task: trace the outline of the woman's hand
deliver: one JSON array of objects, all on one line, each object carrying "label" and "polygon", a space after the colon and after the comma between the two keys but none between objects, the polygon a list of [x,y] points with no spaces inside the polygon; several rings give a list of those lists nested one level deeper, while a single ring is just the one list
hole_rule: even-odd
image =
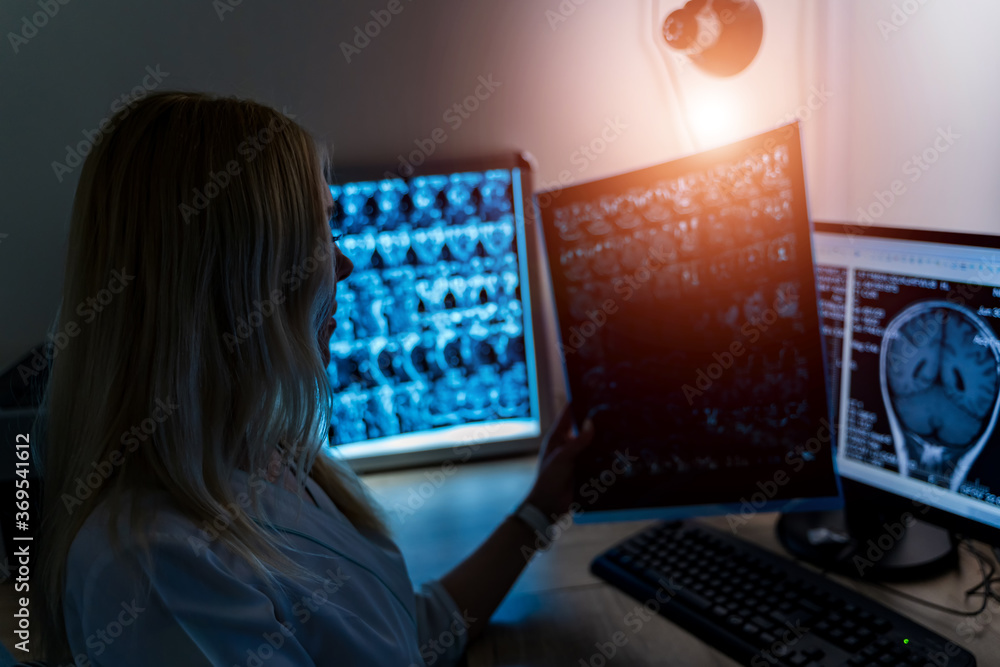
[{"label": "woman's hand", "polygon": [[[508,516],[485,542],[441,580],[446,589],[460,609],[477,619],[469,629],[469,637],[473,638],[482,632],[492,614],[538,548],[538,536],[523,522]],[[550,518],[555,518],[567,512],[573,500],[573,470],[576,457],[593,439],[593,426],[588,418],[578,436],[573,434],[571,412],[567,405],[557,422],[544,437],[537,477],[527,500]]]},{"label": "woman's hand", "polygon": [[559,418],[546,435],[543,441],[536,480],[526,500],[544,513],[552,520],[569,511],[573,498],[573,471],[576,458],[592,441],[594,433],[593,421],[587,419],[579,433],[574,435],[571,406],[567,404]]}]

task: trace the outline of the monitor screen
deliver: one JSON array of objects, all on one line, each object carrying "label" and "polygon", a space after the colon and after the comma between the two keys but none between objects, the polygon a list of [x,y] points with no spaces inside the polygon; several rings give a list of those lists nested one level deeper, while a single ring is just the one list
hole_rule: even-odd
[{"label": "monitor screen", "polygon": [[1000,433],[996,429],[1000,392],[1000,238],[858,226],[819,225],[814,238],[824,333],[832,360],[830,381],[839,428],[837,458],[841,476],[994,528],[1000,528]]},{"label": "monitor screen", "polygon": [[335,399],[331,442],[346,459],[537,437],[540,433],[539,401],[528,274],[522,168],[514,167],[454,171],[401,178],[389,173],[379,180],[340,180],[329,187],[335,203],[334,234],[342,234],[340,249],[354,263],[354,272],[337,290],[337,326],[330,344],[331,360],[328,372]]},{"label": "monitor screen", "polygon": [[839,489],[833,465],[809,223],[797,125],[791,125],[729,146],[648,168],[539,195],[567,377],[577,421],[592,415],[596,429],[595,443],[576,471],[580,509],[605,514],[598,519],[718,513],[749,507],[750,511],[830,508],[839,505]]}]

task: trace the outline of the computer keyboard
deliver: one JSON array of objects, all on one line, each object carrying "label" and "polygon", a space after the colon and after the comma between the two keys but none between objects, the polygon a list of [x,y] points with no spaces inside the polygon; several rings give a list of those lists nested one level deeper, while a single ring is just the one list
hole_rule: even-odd
[{"label": "computer keyboard", "polygon": [[719,530],[690,521],[658,524],[615,546],[593,561],[591,571],[688,631],[743,664],[754,667],[795,666],[957,667],[976,666],[976,657],[941,636],[874,601],[800,565]]}]

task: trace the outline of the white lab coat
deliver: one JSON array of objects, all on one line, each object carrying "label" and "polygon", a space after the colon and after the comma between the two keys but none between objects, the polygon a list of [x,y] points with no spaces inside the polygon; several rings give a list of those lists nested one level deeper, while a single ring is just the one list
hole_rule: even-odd
[{"label": "white lab coat", "polygon": [[[109,514],[103,504],[90,516],[74,540],[68,558],[63,608],[70,646],[78,667],[90,665],[161,667],[193,667],[203,665],[231,667],[295,667],[311,665],[346,667],[447,666],[457,664],[465,648],[468,622],[439,582],[426,583],[415,593],[399,549],[387,538],[355,529],[313,480],[306,484],[318,507],[281,487],[256,480],[241,472],[233,479],[239,491],[264,484],[263,505],[274,524],[281,526],[287,556],[320,578],[312,582],[283,582],[281,592],[272,592],[254,571],[212,535],[224,525],[204,530],[172,508],[164,495],[146,498],[143,514],[150,519],[151,563],[143,559],[127,528],[127,511],[118,516],[124,538],[121,553],[111,549],[107,529]],[[254,513],[248,500],[244,509]]]}]

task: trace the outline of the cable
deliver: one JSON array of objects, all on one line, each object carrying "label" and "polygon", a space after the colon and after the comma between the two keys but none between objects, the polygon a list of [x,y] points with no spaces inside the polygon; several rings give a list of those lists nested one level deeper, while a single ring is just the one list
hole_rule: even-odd
[{"label": "cable", "polygon": [[913,602],[944,613],[966,617],[973,617],[977,616],[985,611],[990,599],[1000,601],[1000,596],[992,588],[993,583],[1000,582],[1000,578],[993,578],[996,569],[986,556],[972,546],[968,540],[961,540],[960,545],[975,556],[983,578],[980,583],[965,592],[966,597],[974,595],[983,595],[983,601],[979,608],[974,611],[952,609],[909,594],[879,582],[871,582],[875,587]]},{"label": "cable", "polygon": [[810,24],[808,11],[811,3],[801,3],[799,9],[800,13],[799,20],[799,37],[797,49],[799,53],[798,64],[798,78],[799,94],[804,97],[807,95],[807,81],[808,77],[806,71],[806,28]]},{"label": "cable", "polygon": [[[654,36],[654,47],[663,61],[670,81],[670,85],[676,99],[682,126],[692,150],[696,152],[701,150],[691,123],[690,117],[685,97],[674,68],[670,60],[665,54],[664,47],[658,44]],[[652,28],[655,36],[660,19],[658,8],[660,4],[658,0],[650,0]]]}]

